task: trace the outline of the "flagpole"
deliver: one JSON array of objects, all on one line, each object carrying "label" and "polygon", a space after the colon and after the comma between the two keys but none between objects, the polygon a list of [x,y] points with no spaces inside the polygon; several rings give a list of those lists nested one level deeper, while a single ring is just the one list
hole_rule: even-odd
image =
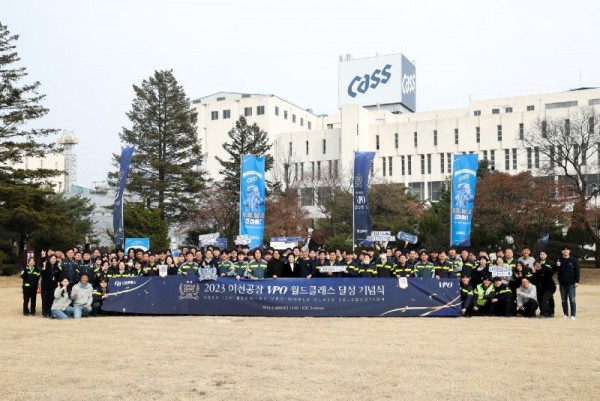
[{"label": "flagpole", "polygon": [[453,187],[454,161],[454,154],[450,154],[451,160],[451,164],[452,168],[451,172],[451,176],[450,187],[451,185],[450,212],[449,214],[450,222],[449,243],[451,247],[453,244],[452,245],[453,224],[453,217],[452,219],[453,213],[452,214],[453,200],[454,199],[453,192]]},{"label": "flagpole", "polygon": [[352,216],[352,249],[354,252],[355,246],[356,248],[355,237],[355,190],[354,175],[355,171],[356,155],[356,151],[354,151],[353,156],[353,170],[352,182],[353,194],[352,209],[353,207]]}]

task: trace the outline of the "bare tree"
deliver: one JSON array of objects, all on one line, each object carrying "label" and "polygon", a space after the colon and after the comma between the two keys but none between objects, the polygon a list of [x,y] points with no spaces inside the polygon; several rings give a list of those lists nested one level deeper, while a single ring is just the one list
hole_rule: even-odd
[{"label": "bare tree", "polygon": [[536,165],[538,160],[537,154],[541,155],[537,169],[538,175],[544,175],[550,177],[558,177],[557,184],[567,183],[571,190],[561,192],[559,196],[572,198],[571,229],[585,231],[593,240],[596,245],[596,266],[600,267],[600,252],[597,222],[594,218],[596,211],[590,211],[590,200],[600,194],[600,115],[594,106],[574,108],[564,118],[538,119],[531,128],[525,133],[524,142],[536,158]]}]

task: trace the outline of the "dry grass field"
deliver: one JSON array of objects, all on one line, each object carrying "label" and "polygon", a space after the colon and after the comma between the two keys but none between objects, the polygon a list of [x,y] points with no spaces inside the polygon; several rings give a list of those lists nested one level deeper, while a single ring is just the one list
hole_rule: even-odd
[{"label": "dry grass field", "polygon": [[[168,317],[136,316],[102,317],[63,321],[22,316],[20,282],[17,277],[0,277],[0,400],[7,400],[279,400],[516,400],[598,400],[600,394],[600,271],[583,271],[582,286],[577,290],[578,320],[507,318],[273,318],[173,316]],[[559,297],[556,293],[557,316],[560,312]]]}]

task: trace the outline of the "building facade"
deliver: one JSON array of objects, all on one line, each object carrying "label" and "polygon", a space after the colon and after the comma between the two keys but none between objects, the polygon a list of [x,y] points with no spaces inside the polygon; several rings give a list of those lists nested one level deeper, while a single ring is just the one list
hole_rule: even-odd
[{"label": "building facade", "polygon": [[245,115],[250,123],[256,123],[268,133],[273,144],[272,152],[275,162],[274,179],[288,182],[301,188],[303,206],[312,207],[318,205],[320,192],[325,194],[332,177],[351,172],[354,150],[376,152],[372,174],[380,181],[405,184],[419,199],[437,201],[442,184],[451,174],[453,153],[475,153],[489,162],[491,169],[514,174],[528,170],[537,175],[542,156],[539,148],[527,146],[524,141],[525,133],[539,120],[568,118],[578,106],[600,106],[600,89],[593,88],[517,97],[472,101],[467,107],[458,109],[396,114],[386,110],[368,109],[358,105],[342,105],[338,115],[318,116],[273,95],[218,94],[205,98],[195,104],[201,113],[199,138],[207,155],[207,166],[211,176],[217,179],[219,166],[213,155],[224,157],[221,144],[229,138],[225,135],[233,125],[237,115]]}]

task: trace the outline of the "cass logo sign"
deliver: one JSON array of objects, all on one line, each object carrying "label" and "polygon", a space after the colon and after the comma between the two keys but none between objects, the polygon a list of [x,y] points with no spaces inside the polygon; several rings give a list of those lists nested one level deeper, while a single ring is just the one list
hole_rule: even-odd
[{"label": "cass logo sign", "polygon": [[[353,98],[359,94],[357,93],[365,94],[370,88],[375,89],[380,84],[387,84],[391,77],[390,70],[393,66],[387,63],[383,69],[376,69],[370,74],[364,74],[362,77],[357,75],[352,80],[348,86],[347,91],[348,95]],[[414,92],[414,83],[412,89]]]},{"label": "cass logo sign", "polygon": [[416,74],[410,74],[412,75],[403,74],[402,83],[402,90],[403,94],[407,94],[413,92],[415,92],[416,88]]}]

